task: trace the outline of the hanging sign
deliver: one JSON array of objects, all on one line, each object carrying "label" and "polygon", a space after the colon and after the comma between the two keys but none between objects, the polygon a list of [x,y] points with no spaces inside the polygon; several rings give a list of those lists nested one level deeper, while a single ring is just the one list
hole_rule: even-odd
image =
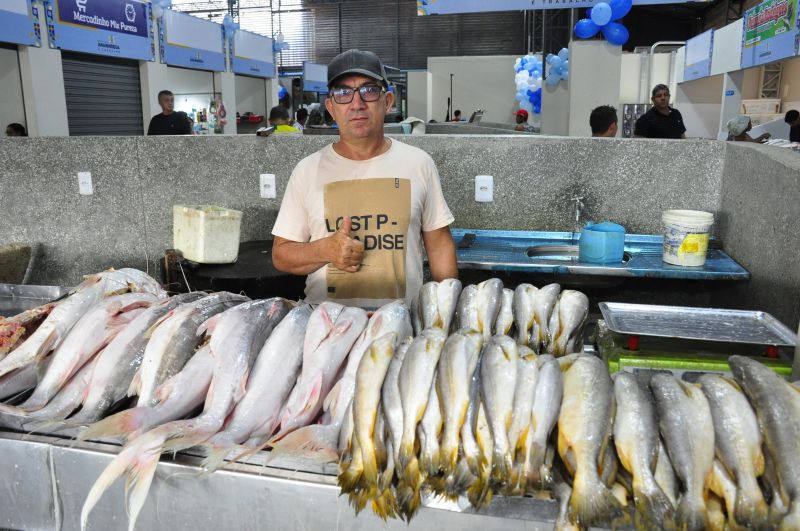
[{"label": "hanging sign", "polygon": [[154,53],[151,36],[150,4],[139,0],[44,0],[51,48],[55,48],[100,55],[121,57],[144,60],[154,60]]},{"label": "hanging sign", "polygon": [[161,20],[160,49],[162,62],[171,65],[195,69],[215,71],[226,71],[224,47],[224,39],[222,25],[186,14],[166,9]]},{"label": "hanging sign", "polygon": [[0,42],[12,43],[38,47],[41,43],[40,27],[38,21],[38,8],[31,5],[30,0],[0,0]]},{"label": "hanging sign", "polygon": [[273,39],[243,30],[237,30],[234,34],[232,41],[232,72],[257,77],[270,78],[276,76],[273,47]]},{"label": "hanging sign", "polygon": [[713,47],[713,30],[709,30],[686,41],[684,76],[684,81],[688,81],[710,76]]},{"label": "hanging sign", "polygon": [[766,0],[760,4],[746,11],[743,18],[744,22],[741,61],[741,67],[746,68],[779,60],[796,55],[798,51],[798,0]]},{"label": "hanging sign", "polygon": [[327,82],[327,65],[312,63],[304,60],[303,65],[303,90],[310,92],[328,93]]},{"label": "hanging sign", "polygon": [[[417,13],[421,16],[439,14],[450,14],[480,12],[534,10],[580,8],[588,8],[603,0],[467,0],[417,0]],[[688,3],[690,0],[633,0],[633,5],[648,5],[665,4]],[[692,0],[695,3],[705,3],[710,0]]]}]

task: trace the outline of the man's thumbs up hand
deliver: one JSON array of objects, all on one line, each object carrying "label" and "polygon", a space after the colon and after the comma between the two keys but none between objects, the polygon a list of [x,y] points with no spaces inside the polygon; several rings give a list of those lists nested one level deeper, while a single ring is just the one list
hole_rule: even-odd
[{"label": "man's thumbs up hand", "polygon": [[364,246],[362,242],[351,237],[352,227],[352,221],[350,216],[344,216],[341,224],[335,233],[328,237],[331,245],[330,262],[337,268],[343,271],[352,272],[358,272],[364,255]]}]

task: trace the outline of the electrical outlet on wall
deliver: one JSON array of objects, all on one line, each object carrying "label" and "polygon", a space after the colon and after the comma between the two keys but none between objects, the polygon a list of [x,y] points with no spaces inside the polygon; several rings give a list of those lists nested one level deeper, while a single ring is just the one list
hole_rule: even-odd
[{"label": "electrical outlet on wall", "polygon": [[276,198],[276,182],[274,174],[268,174],[260,174],[260,186],[259,184],[260,194],[261,198],[272,199]]},{"label": "electrical outlet on wall", "polygon": [[475,178],[475,202],[493,202],[493,176],[489,175],[477,175]]},{"label": "electrical outlet on wall", "polygon": [[92,181],[91,172],[78,172],[77,177],[78,177],[79,191],[79,195],[93,195],[93,185]]}]

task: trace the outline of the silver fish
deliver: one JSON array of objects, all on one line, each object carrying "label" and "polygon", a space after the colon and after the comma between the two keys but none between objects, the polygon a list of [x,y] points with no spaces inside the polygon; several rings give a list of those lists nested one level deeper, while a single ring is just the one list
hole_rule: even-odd
[{"label": "silver fish", "polygon": [[398,503],[407,516],[413,515],[419,507],[422,478],[419,463],[414,451],[416,439],[416,429],[423,416],[427,406],[430,389],[433,382],[437,366],[446,337],[445,333],[437,328],[425,330],[413,340],[408,349],[398,377],[398,382],[403,412],[403,433],[398,454],[398,470],[401,476],[401,480],[397,487]]},{"label": "silver fish", "polygon": [[129,396],[138,395],[137,406],[154,406],[156,402],[154,394],[157,387],[180,370],[195,351],[198,345],[198,332],[210,331],[216,321],[210,321],[211,318],[230,308],[249,300],[247,297],[226,292],[218,292],[189,303],[183,304],[172,310],[153,325],[140,367],[133,379],[129,391]]},{"label": "silver fish", "polygon": [[[470,364],[468,374],[471,374],[469,382],[469,398],[464,422],[461,428],[461,454],[456,468],[456,472],[451,481],[447,480],[446,488],[447,494],[451,497],[458,497],[467,488],[474,485],[475,499],[484,490],[483,485],[488,485],[488,479],[490,462],[483,460],[481,450],[477,438],[477,419],[481,402],[480,396],[481,388],[481,357],[479,353]],[[475,485],[483,470],[486,470],[485,478],[479,485]],[[482,336],[479,332],[471,330],[481,336],[481,348],[482,346]]]},{"label": "silver fish", "polygon": [[513,308],[514,321],[516,328],[516,339],[518,344],[527,346],[531,345],[531,337],[534,326],[534,300],[538,289],[532,285],[523,283],[518,285],[514,291]]},{"label": "silver fish", "polygon": [[454,315],[461,291],[461,282],[456,279],[446,279],[441,282],[428,282],[422,287],[419,297],[419,314],[423,328],[439,328],[448,333]]},{"label": "silver fish", "polygon": [[418,309],[420,319],[423,329],[432,328],[441,328],[439,321],[438,302],[438,294],[439,282],[432,281],[424,284],[421,289],[419,295],[419,304]]},{"label": "silver fish", "polygon": [[752,359],[742,356],[731,356],[728,361],[734,377],[746,394],[755,411],[765,442],[765,448],[777,474],[778,494],[788,512],[779,523],[779,530],[800,529],[800,391],[779,377],[767,367]]},{"label": "silver fish", "polygon": [[[331,315],[328,311],[333,303],[326,302],[319,305],[309,319],[304,346],[302,368],[296,384],[292,390],[280,414],[280,431],[275,437],[275,441],[297,429],[309,425],[322,409],[324,400],[332,388],[345,360],[353,345],[366,326],[368,320],[366,312],[360,308],[347,307],[340,311],[334,310],[335,318],[331,319]],[[315,337],[312,341],[308,341],[309,334]],[[320,330],[325,330],[324,336]],[[323,338],[317,341],[317,337]]]},{"label": "silver fish", "polygon": [[518,347],[517,376],[511,425],[508,432],[508,436],[513,460],[513,473],[509,482],[510,492],[519,492],[523,493],[527,482],[527,472],[526,468],[530,449],[532,411],[538,374],[537,355],[529,348],[525,346]]},{"label": "silver fish", "polygon": [[68,381],[44,407],[26,416],[35,422],[26,421],[23,426],[27,429],[36,430],[49,428],[53,423],[64,419],[80,406],[96,363],[96,357],[89,361],[71,377]]},{"label": "silver fish", "polygon": [[443,421],[440,405],[439,395],[437,390],[436,377],[434,377],[429,393],[427,407],[418,427],[418,438],[420,442],[420,446],[419,459],[421,472],[427,477],[435,476],[439,470],[439,460],[440,450],[439,439],[441,432]]},{"label": "silver fish", "polygon": [[530,445],[528,463],[526,467],[527,477],[527,484],[544,488],[550,487],[553,480],[550,469],[545,462],[547,444],[550,434],[558,419],[562,400],[563,384],[561,369],[558,362],[550,355],[542,355],[537,359],[538,371],[531,414],[531,424]]},{"label": "silver fish", "polygon": [[518,349],[515,341],[506,336],[493,336],[484,348],[482,355],[482,391],[481,395],[491,432],[493,447],[491,482],[496,485],[505,486],[510,479],[513,466],[512,451],[509,442],[508,435],[512,420],[518,368]]},{"label": "silver fish", "polygon": [[574,290],[564,290],[559,297],[558,309],[559,323],[557,334],[553,336],[555,356],[560,356],[583,351],[583,336],[584,326],[588,315],[589,301],[585,294]]},{"label": "silver fish", "polygon": [[474,285],[467,285],[461,292],[458,303],[457,314],[457,324],[459,329],[470,329],[481,332],[478,320],[478,308],[477,304],[478,294],[478,287]]},{"label": "silver fish", "polygon": [[556,306],[561,288],[556,282],[543,287],[536,291],[533,304],[534,312],[534,324],[532,334],[531,345],[534,350],[538,352],[550,352],[548,349],[552,342],[553,338],[550,322]]},{"label": "silver fish", "polygon": [[497,335],[511,335],[512,329],[514,325],[513,305],[514,291],[509,289],[504,289],[502,293],[502,297],[499,311],[495,323],[494,333]]},{"label": "silver fish", "polygon": [[[397,463],[399,459],[398,454],[403,432],[403,410],[398,381],[400,370],[405,359],[406,353],[411,343],[411,338],[407,338],[397,346],[384,379],[382,390],[381,405],[384,415],[384,420],[390,436],[390,445],[393,451],[393,462]],[[391,477],[383,479],[383,485],[389,485]]]},{"label": "silver fish", "polygon": [[482,333],[485,339],[490,338],[494,329],[494,325],[498,315],[503,296],[503,284],[501,280],[496,278],[492,278],[480,283],[477,287],[478,290],[476,303],[477,309],[477,322],[479,327],[478,331]]},{"label": "silver fish", "polygon": [[641,387],[635,375],[622,372],[614,376],[614,390],[616,401],[616,416],[614,420],[614,440],[616,451],[622,465],[633,477],[632,485],[633,497],[636,505],[635,520],[637,529],[663,529],[668,522],[671,526],[674,517],[672,504],[666,495],[657,484],[654,474],[658,457],[659,440],[656,413],[650,394]]},{"label": "silver fish", "polygon": [[454,484],[456,468],[458,462],[459,436],[465,421],[469,404],[470,384],[482,344],[482,336],[476,331],[469,329],[462,329],[448,337],[439,361],[437,378],[443,414],[443,430],[439,461],[443,471],[450,484]]},{"label": "silver fish", "polygon": [[61,344],[53,353],[53,358],[36,389],[22,407],[30,409],[37,409],[43,407],[89,359],[93,357],[104,347],[145,308],[157,300],[154,295],[143,293],[128,293],[105,298],[88,311],[74,326]]},{"label": "silver fish", "polygon": [[670,374],[658,373],[652,377],[650,384],[657,407],[660,431],[672,464],[682,487],[677,506],[676,523],[679,527],[690,531],[703,529],[708,525],[704,497],[706,491],[705,481],[713,465],[715,440],[713,422],[707,400],[699,388],[691,384],[678,380]]},{"label": "silver fish", "polygon": [[714,426],[717,457],[731,473],[736,483],[736,489],[734,519],[740,525],[755,528],[768,527],[768,508],[756,478],[764,473],[764,457],[762,451],[763,439],[760,432],[756,416],[740,387],[733,381],[717,375],[705,374],[698,380],[709,404]]},{"label": "silver fish", "polygon": [[668,498],[673,507],[677,506],[678,494],[678,485],[676,477],[666,449],[659,437],[659,446],[657,462],[654,474],[656,482]]},{"label": "silver fish", "polygon": [[573,474],[573,490],[570,500],[570,507],[578,523],[587,527],[612,520],[621,515],[620,505],[612,493],[601,481],[598,471],[598,465],[609,443],[608,436],[614,413],[613,385],[605,365],[600,359],[592,356],[579,356],[564,373],[563,397],[558,422],[558,450],[566,466]]}]

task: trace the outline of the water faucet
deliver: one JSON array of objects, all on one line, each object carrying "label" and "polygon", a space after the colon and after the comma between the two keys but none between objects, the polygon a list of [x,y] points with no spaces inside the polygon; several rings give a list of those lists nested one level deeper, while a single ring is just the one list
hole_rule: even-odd
[{"label": "water faucet", "polygon": [[580,232],[581,228],[581,220],[583,216],[586,206],[584,202],[584,196],[579,196],[575,195],[570,199],[575,203],[574,208],[575,232]]}]

